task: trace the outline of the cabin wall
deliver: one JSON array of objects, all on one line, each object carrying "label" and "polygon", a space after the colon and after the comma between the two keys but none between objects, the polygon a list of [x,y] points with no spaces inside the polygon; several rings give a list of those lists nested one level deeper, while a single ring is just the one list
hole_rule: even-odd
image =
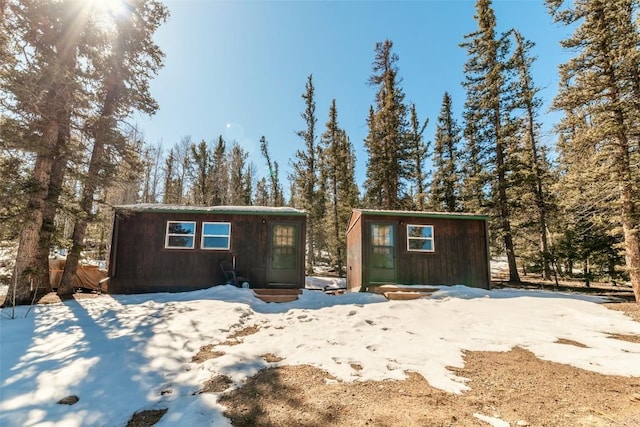
[{"label": "cabin wall", "polygon": [[348,290],[359,290],[362,285],[363,281],[362,234],[362,224],[360,211],[353,211],[346,237],[347,253],[347,271],[346,286]]},{"label": "cabin wall", "polygon": [[[363,235],[364,252],[363,259],[363,283],[370,284],[370,279],[367,267],[370,244],[370,223],[391,223],[396,224],[395,244],[396,248],[396,282],[402,284],[455,285],[463,285],[488,289],[490,284],[488,241],[486,221],[479,219],[466,219],[439,217],[421,217],[373,215],[367,216],[363,215]],[[434,227],[434,252],[409,251],[407,247],[407,227],[409,225],[430,225]]]},{"label": "cabin wall", "polygon": [[460,219],[422,218],[418,221],[410,221],[415,225],[434,225],[434,253],[425,253],[408,251],[406,245],[407,225],[398,227],[398,236],[403,243],[400,247],[400,254],[398,265],[398,278],[404,283],[417,283],[451,285],[463,285],[489,289],[489,280],[487,242],[485,221],[480,220]]},{"label": "cabin wall", "polygon": [[[234,214],[179,212],[141,212],[118,212],[115,219],[109,270],[110,279],[108,292],[113,293],[133,293],[194,290],[226,283],[219,263],[224,259],[231,260],[234,253],[236,257],[236,270],[249,275],[251,287],[267,287],[267,275],[269,244],[269,225],[271,221],[288,221],[298,223],[303,237],[305,232],[305,217],[282,215],[274,216],[255,214]],[[165,249],[165,239],[167,221],[196,221],[195,249]],[[199,244],[202,231],[202,222],[231,222],[230,250],[211,250],[201,249]],[[304,273],[302,269],[295,286],[304,287]],[[301,268],[304,269],[304,257],[302,255]]]}]

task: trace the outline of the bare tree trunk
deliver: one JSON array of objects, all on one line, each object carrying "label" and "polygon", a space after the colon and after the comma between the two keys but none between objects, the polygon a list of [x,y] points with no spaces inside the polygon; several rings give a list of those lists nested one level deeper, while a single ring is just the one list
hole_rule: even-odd
[{"label": "bare tree trunk", "polygon": [[504,147],[501,139],[501,129],[499,108],[495,108],[495,112],[496,134],[498,139],[496,143],[496,163],[497,175],[498,197],[498,206],[503,236],[504,247],[506,252],[509,269],[509,278],[510,282],[520,283],[520,278],[517,269],[516,259],[510,220],[510,215],[506,190],[506,179],[505,170]]},{"label": "bare tree trunk", "polygon": [[638,200],[634,196],[634,191],[631,179],[631,171],[628,163],[620,163],[622,177],[621,188],[622,222],[625,246],[625,260],[636,301],[640,304],[640,226],[637,219],[638,217],[634,203]]},{"label": "bare tree trunk", "polygon": [[122,78],[122,72],[124,33],[120,32],[111,71],[106,75],[103,85],[105,90],[104,102],[100,114],[91,130],[94,138],[94,142],[86,178],[85,177],[80,203],[80,213],[76,219],[72,237],[72,248],[67,258],[58,292],[59,297],[67,297],[73,293],[73,277],[76,273],[81,254],[84,248],[84,241],[88,224],[93,217],[93,211],[94,195],[102,184],[100,174],[104,169],[104,158],[107,146],[114,143],[116,136],[116,122],[114,116],[120,101]]},{"label": "bare tree trunk", "polygon": [[58,137],[58,123],[53,119],[48,125],[42,138],[42,144],[45,148],[37,155],[32,175],[35,186],[34,191],[30,194],[28,202],[29,209],[23,230],[20,235],[15,267],[14,285],[10,290],[9,295],[4,304],[27,305],[41,294],[47,293],[49,286],[48,252],[43,259],[41,248],[41,231],[43,224],[45,201],[48,195],[48,191],[54,159],[52,149],[55,145]]},{"label": "bare tree trunk", "polygon": [[340,239],[340,234],[338,206],[338,195],[337,182],[335,174],[332,185],[333,198],[332,205],[334,228],[334,236],[336,244],[337,259],[338,269],[338,277],[343,277],[343,268],[342,253]]}]

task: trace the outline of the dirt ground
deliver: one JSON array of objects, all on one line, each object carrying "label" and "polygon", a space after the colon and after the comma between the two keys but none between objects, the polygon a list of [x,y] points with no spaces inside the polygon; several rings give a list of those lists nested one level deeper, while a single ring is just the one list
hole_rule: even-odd
[{"label": "dirt ground", "polygon": [[[605,426],[634,427],[640,425],[640,378],[601,375],[565,365],[541,360],[525,349],[515,348],[508,352],[466,352],[464,368],[450,368],[455,374],[468,379],[470,390],[458,395],[432,388],[419,374],[407,372],[408,378],[402,381],[344,383],[337,381],[325,372],[310,366],[294,366],[266,369],[251,378],[240,389],[228,390],[231,381],[223,376],[213,377],[203,384],[202,393],[222,393],[219,402],[227,408],[225,414],[235,426],[258,426],[269,427],[374,426],[378,427],[413,426],[490,426],[479,418],[483,416],[499,418],[513,426]],[[585,289],[578,283],[561,283],[560,287],[531,281],[520,286],[531,288],[541,288],[615,296],[628,300],[633,296],[628,288],[602,284]],[[128,427],[152,426],[163,416],[163,411],[148,414],[143,411],[132,416]],[[633,302],[605,303],[606,308],[621,311],[640,323],[640,304]],[[192,357],[194,363],[221,356],[214,346],[207,345]],[[249,328],[228,338],[237,341],[257,330]],[[612,338],[640,343],[640,336],[612,336]],[[57,302],[56,295],[49,295],[38,303]],[[93,294],[76,294],[76,298],[91,298]],[[268,361],[277,361],[274,355],[262,355]],[[494,287],[509,286],[505,283],[495,282]],[[569,341],[562,341],[567,345],[582,345]]]},{"label": "dirt ground", "polygon": [[[374,426],[378,427],[413,426],[490,426],[476,415],[498,418],[514,426],[609,426],[632,427],[640,425],[640,378],[601,375],[566,365],[541,360],[525,349],[515,348],[508,352],[466,352],[464,369],[450,368],[455,374],[468,379],[470,390],[458,395],[432,388],[419,374],[408,372],[407,380],[397,381],[342,383],[333,380],[329,374],[311,366],[295,366],[267,369],[260,372],[239,389],[228,391],[221,396],[220,403],[228,409],[225,413],[234,426],[291,426],[310,427],[333,426]],[[586,292],[620,297],[627,300],[632,296],[628,288],[603,284],[589,288]],[[574,282],[546,285],[533,281],[520,286],[535,288],[542,287],[570,292],[585,292],[582,285]],[[634,302],[606,303],[606,308],[622,311],[640,323],[640,305]],[[219,357],[214,348],[203,348],[193,360]],[[640,336],[616,336],[611,338],[640,343]],[[224,382],[224,378],[211,378],[215,382]],[[566,340],[566,345],[581,345]],[[497,282],[496,287],[509,285]],[[274,356],[263,355],[268,360]]]},{"label": "dirt ground", "polygon": [[[239,389],[224,393],[219,401],[227,408],[225,415],[231,419],[234,426],[300,426],[307,427],[334,426],[489,426],[475,414],[498,418],[514,426],[617,426],[633,427],[640,425],[640,378],[601,375],[565,365],[541,360],[526,350],[516,348],[508,352],[466,352],[464,369],[450,368],[455,374],[468,379],[470,390],[458,395],[432,388],[421,375],[409,372],[407,380],[397,381],[342,383],[337,381],[328,374],[311,366],[295,366],[267,369],[260,372]],[[606,304],[608,308],[623,311],[640,322],[640,305],[633,303]],[[640,343],[640,337],[616,336],[615,339],[624,339]],[[199,360],[205,360],[209,349],[202,349],[198,356]],[[212,378],[212,382],[223,383],[222,378]],[[568,345],[579,345],[578,343],[564,342]]]}]

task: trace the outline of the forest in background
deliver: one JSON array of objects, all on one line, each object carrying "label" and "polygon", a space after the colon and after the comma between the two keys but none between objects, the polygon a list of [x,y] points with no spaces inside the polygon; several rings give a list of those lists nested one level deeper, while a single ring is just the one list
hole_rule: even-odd
[{"label": "forest in background", "polygon": [[[433,135],[424,134],[430,119],[417,116],[418,106],[406,103],[402,86],[401,61],[389,39],[375,44],[369,83],[375,93],[374,104],[362,108],[369,132],[365,140],[367,173],[362,187],[355,182],[355,153],[347,132],[341,128],[336,99],[321,113],[316,111],[312,74],[300,92],[305,105],[298,134],[300,143],[286,178],[270,155],[268,137],[262,136],[259,148],[270,175],[260,177],[245,148],[220,136],[210,141],[193,141],[187,136],[168,149],[148,144],[129,120],[135,110],[153,115],[158,106],[149,90],[149,82],[162,66],[163,54],[152,38],[169,13],[160,1],[129,0],[126,15],[114,15],[107,26],[91,2],[74,0],[0,0],[1,21],[0,38],[0,189],[0,241],[16,242],[17,252],[9,302],[29,304],[38,293],[48,292],[48,256],[54,248],[66,248],[68,255],[59,295],[71,294],[71,278],[83,256],[106,257],[112,220],[110,206],[137,203],[292,206],[308,211],[307,270],[323,262],[342,272],[345,261],[345,229],[352,207],[449,212],[470,212],[489,215],[492,253],[507,255],[510,281],[520,282],[519,271],[539,271],[547,281],[555,274],[579,276],[586,280],[630,281],[640,300],[639,188],[640,184],[640,23],[637,0],[546,0],[546,6],[553,20],[571,27],[574,33],[560,43],[575,55],[559,68],[560,86],[552,107],[563,115],[554,130],[555,146],[544,145],[540,137],[542,100],[531,72],[534,42],[514,28],[498,34],[491,0],[476,0],[476,31],[462,36],[459,49],[465,49],[465,100],[454,100],[445,92]],[[461,118],[452,114],[454,101],[465,105]]]}]

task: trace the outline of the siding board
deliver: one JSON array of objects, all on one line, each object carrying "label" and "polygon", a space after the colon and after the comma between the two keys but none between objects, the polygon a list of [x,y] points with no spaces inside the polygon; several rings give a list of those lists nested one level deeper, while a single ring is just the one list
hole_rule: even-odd
[{"label": "siding board", "polygon": [[[370,223],[389,222],[397,224],[396,243],[396,266],[397,282],[401,284],[453,285],[458,284],[489,289],[489,271],[486,217],[475,215],[433,213],[398,211],[360,211],[356,210],[357,214],[352,215],[352,225],[349,229],[347,236],[349,273],[354,271],[361,273],[361,283],[365,288],[370,282],[367,270],[369,248],[371,243],[368,228]],[[417,252],[407,250],[407,225],[430,225],[434,227],[434,252]],[[348,277],[348,289],[354,288],[357,279]],[[356,265],[362,270],[359,272]]]},{"label": "siding board", "polygon": [[[190,212],[188,208],[180,207],[172,211],[170,206],[163,206],[161,212],[150,208],[138,210],[127,208],[116,209],[109,270],[110,279],[108,292],[113,293],[134,293],[195,290],[226,283],[220,265],[221,260],[236,258],[236,270],[249,273],[252,288],[267,288],[267,272],[269,247],[268,230],[270,221],[288,221],[298,225],[302,250],[298,252],[300,270],[296,282],[289,285],[299,288],[304,287],[304,247],[306,216],[302,211],[288,213],[277,211],[275,215],[270,211],[262,212],[252,211],[243,213],[241,206],[237,211],[221,212],[203,210]],[[195,249],[168,249],[164,247],[167,221],[196,221]],[[203,222],[231,222],[230,248],[226,250],[200,249]]]}]

